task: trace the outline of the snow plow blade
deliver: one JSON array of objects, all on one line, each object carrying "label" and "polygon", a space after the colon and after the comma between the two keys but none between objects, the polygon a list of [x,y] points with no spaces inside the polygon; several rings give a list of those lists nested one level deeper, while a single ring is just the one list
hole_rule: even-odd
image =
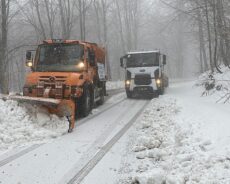
[{"label": "snow plow blade", "polygon": [[69,124],[69,128],[68,132],[72,132],[73,128],[74,130],[75,122],[75,103],[71,100],[57,99],[38,97],[19,96],[4,96],[3,99],[6,100],[12,100],[17,101],[21,103],[26,103],[34,105],[40,105],[45,107],[48,108],[49,112],[53,114],[55,114],[61,117],[62,117],[66,116],[68,120]]},{"label": "snow plow blade", "polygon": [[10,100],[14,100],[19,102],[32,104],[37,105],[44,105],[49,107],[49,106],[54,108],[58,106],[61,102],[62,101],[57,99],[43,98],[35,97],[19,96],[9,96],[8,99]]}]

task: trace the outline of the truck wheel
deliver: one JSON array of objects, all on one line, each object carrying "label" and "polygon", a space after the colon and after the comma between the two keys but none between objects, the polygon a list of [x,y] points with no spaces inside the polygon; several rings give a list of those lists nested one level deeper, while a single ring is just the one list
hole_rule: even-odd
[{"label": "truck wheel", "polygon": [[164,87],[162,87],[162,88],[158,90],[158,94],[161,95],[165,94],[164,93]]},{"label": "truck wheel", "polygon": [[169,85],[169,81],[167,80],[165,88],[166,86],[168,89]]},{"label": "truck wheel", "polygon": [[102,89],[102,91],[100,93],[100,99],[97,103],[97,105],[102,105],[104,102],[104,89]]},{"label": "truck wheel", "polygon": [[85,87],[84,90],[82,98],[81,105],[80,109],[79,109],[82,116],[84,117],[88,116],[92,109],[91,97],[89,88],[87,87]]},{"label": "truck wheel", "polygon": [[132,98],[132,92],[128,91],[126,91],[127,98]]}]

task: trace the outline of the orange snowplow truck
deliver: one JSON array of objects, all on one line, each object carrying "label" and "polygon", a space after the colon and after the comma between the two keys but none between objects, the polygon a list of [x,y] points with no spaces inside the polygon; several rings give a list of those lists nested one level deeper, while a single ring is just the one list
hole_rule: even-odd
[{"label": "orange snowplow truck", "polygon": [[69,128],[68,132],[72,131],[75,125],[75,119],[76,113],[84,117],[89,114],[95,104],[101,105],[104,101],[104,97],[106,93],[105,56],[105,52],[104,48],[99,48],[98,44],[74,40],[61,40],[58,39],[54,40],[46,40],[38,46],[33,58],[33,51],[27,51],[26,56],[26,65],[31,68],[32,72],[27,75],[25,84],[23,90],[23,97],[15,97],[19,101],[43,105],[48,108],[50,113],[54,113],[60,116],[67,116],[69,123]]}]

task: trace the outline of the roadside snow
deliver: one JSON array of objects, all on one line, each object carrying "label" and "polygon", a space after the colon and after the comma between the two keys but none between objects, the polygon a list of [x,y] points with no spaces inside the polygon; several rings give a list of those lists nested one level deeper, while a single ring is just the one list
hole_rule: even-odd
[{"label": "roadside snow", "polygon": [[[211,183],[230,183],[230,157],[229,134],[224,132],[224,127],[216,128],[220,124],[216,118],[212,115],[202,114],[202,110],[210,112],[216,112],[215,103],[211,102],[208,107],[204,106],[206,101],[203,102],[199,95],[200,90],[192,88],[193,83],[174,85],[168,94],[152,100],[149,106],[144,112],[141,121],[136,123],[136,129],[132,134],[128,145],[132,145],[131,155],[135,155],[135,160],[130,161],[130,172],[124,174],[126,169],[121,170],[120,179],[118,183],[126,184],[130,183],[135,184],[180,184],[189,183],[187,184],[200,183],[204,184]],[[228,120],[229,114],[221,114],[221,111],[218,111],[223,118],[223,122],[228,130],[230,126],[227,124]],[[185,91],[180,91],[182,88],[178,91],[178,86],[182,86],[186,87]],[[190,95],[198,95],[189,99]]]},{"label": "roadside snow", "polygon": [[[42,143],[46,142],[54,138],[59,137],[67,132],[68,128],[68,121],[64,118],[60,118],[55,115],[49,114],[45,108],[34,106],[27,104],[20,104],[17,102],[10,100],[5,101],[1,99],[4,96],[0,94],[0,152],[20,146]],[[123,81],[117,81],[112,82],[107,82],[107,89],[118,89],[123,88]],[[109,99],[107,103],[113,103],[119,100],[125,98],[123,93],[115,96]],[[97,113],[97,109],[93,109],[93,113]],[[10,94],[13,95],[14,93]]]},{"label": "roadside snow", "polygon": [[106,88],[107,90],[120,89],[124,88],[124,81],[109,81],[107,82],[106,83]]},{"label": "roadside snow", "polygon": [[22,146],[30,144],[47,142],[49,140],[60,136],[67,132],[68,128],[68,124],[65,119],[61,119],[55,115],[49,115],[46,109],[26,104],[22,105],[14,101],[8,100],[6,101],[0,100],[0,151],[13,148],[18,146]]},{"label": "roadside snow", "polygon": [[113,96],[106,101],[106,103],[116,103],[122,100],[126,99],[126,94],[124,93],[120,93],[118,94]]}]

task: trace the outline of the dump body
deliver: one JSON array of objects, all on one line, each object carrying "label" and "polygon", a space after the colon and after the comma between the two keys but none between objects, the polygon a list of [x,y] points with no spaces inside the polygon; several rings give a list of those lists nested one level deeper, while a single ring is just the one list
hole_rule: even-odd
[{"label": "dump body", "polygon": [[[104,99],[106,78],[105,75],[105,50],[94,43],[91,43],[74,40],[45,40],[42,45],[38,45],[34,59],[29,51],[27,54],[27,65],[31,67],[32,72],[27,75],[25,84],[23,90],[23,96],[28,98],[21,98],[21,101],[25,101],[31,103],[38,103],[37,99],[44,99],[39,102],[50,110],[51,113],[55,113],[60,116],[64,116],[68,117],[70,124],[69,131],[73,130],[75,122],[75,117],[76,113],[84,116],[88,115],[95,103],[102,104]],[[54,99],[60,102],[55,105],[49,99]]]},{"label": "dump body", "polygon": [[125,87],[128,99],[129,98],[130,98],[137,95],[143,95],[151,97],[154,95],[162,94],[164,92],[164,88],[168,86],[168,79],[166,75],[165,76],[164,66],[166,63],[166,56],[162,54],[158,51],[142,51],[138,52],[128,52],[125,56],[121,57],[121,65],[125,70]]}]

